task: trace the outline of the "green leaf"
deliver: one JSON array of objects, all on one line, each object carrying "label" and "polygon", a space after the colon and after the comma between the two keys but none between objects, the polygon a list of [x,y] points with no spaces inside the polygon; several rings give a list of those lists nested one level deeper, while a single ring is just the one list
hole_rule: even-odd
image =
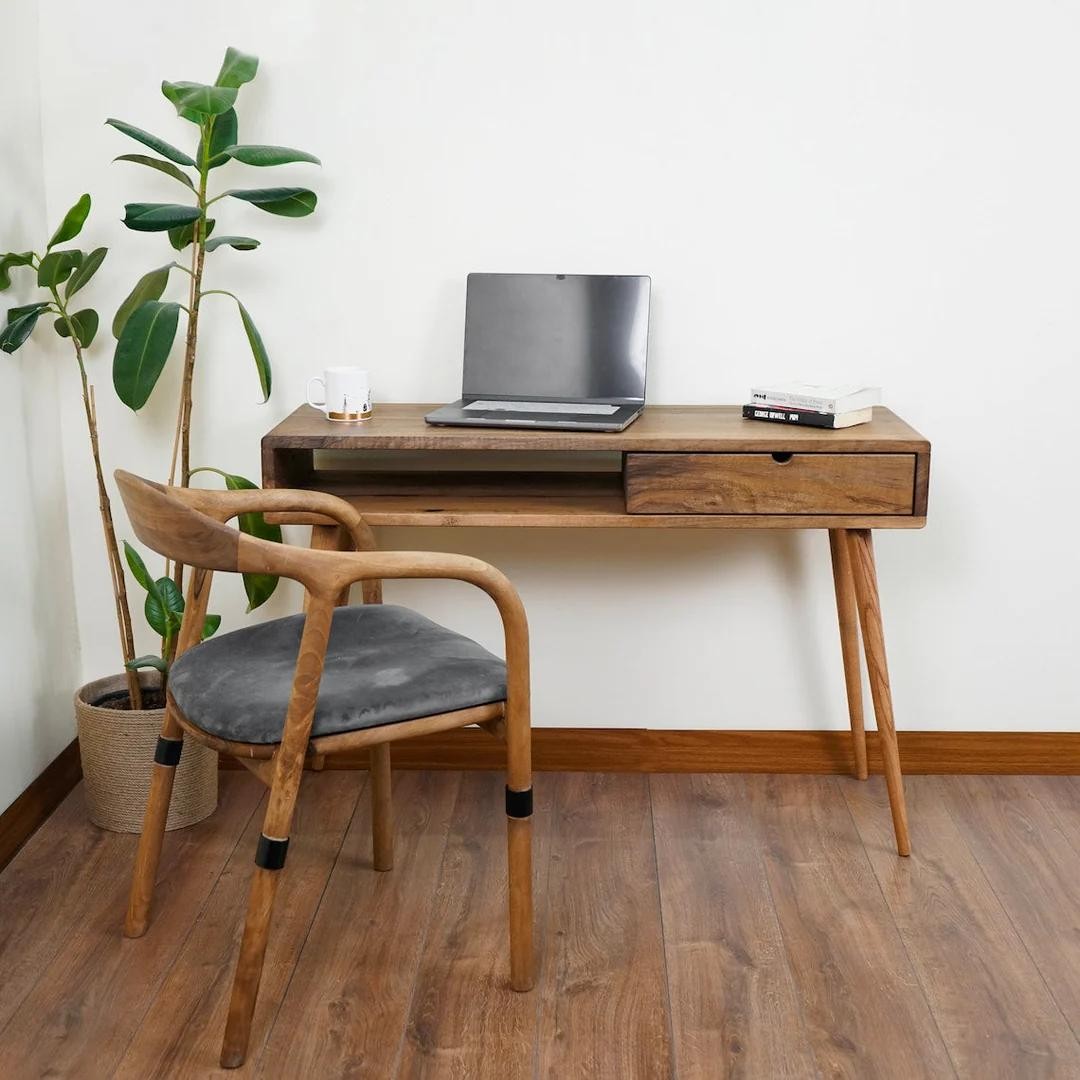
[{"label": "green leaf", "polygon": [[317,196],[310,190],[302,188],[280,187],[276,188],[231,190],[224,193],[230,196],[250,203],[267,212],[282,216],[293,217],[303,217],[313,213],[317,203]]},{"label": "green leaf", "polygon": [[[247,611],[252,611],[267,601],[276,589],[279,579],[273,575],[261,574],[244,574],[243,578],[245,590],[249,601]],[[261,513],[241,514],[238,519],[238,526],[241,532],[254,537],[277,543],[282,543],[282,532],[280,526],[268,524]],[[226,474],[224,478],[228,490],[257,490],[259,486],[244,477],[234,474]]]},{"label": "green leaf", "polygon": [[32,332],[41,314],[49,305],[43,302],[9,309],[7,313],[8,322],[0,333],[0,352],[13,353],[25,342]]},{"label": "green leaf", "polygon": [[141,557],[131,544],[125,540],[124,545],[126,560],[137,583],[144,588],[148,590],[153,587],[153,581]]},{"label": "green leaf", "polygon": [[176,302],[147,301],[133,312],[121,331],[114,355],[113,380],[117,395],[130,408],[136,411],[146,403],[164,367],[175,338],[180,307]]},{"label": "green leaf", "polygon": [[152,654],[148,654],[136,658],[126,663],[125,668],[132,670],[151,668],[155,669],[163,673],[167,673],[168,669],[168,663],[157,655]]},{"label": "green leaf", "polygon": [[[223,152],[235,143],[238,136],[238,121],[235,109],[230,109],[224,113],[212,119],[209,145],[206,151],[206,163],[209,168],[216,168],[226,163],[229,159]],[[197,154],[198,161],[203,161],[203,140],[201,137]]]},{"label": "green leaf", "polygon": [[59,227],[47,246],[47,251],[57,244],[65,242],[77,236],[82,229],[90,210],[91,204],[90,194],[84,194],[68,211]]},{"label": "green leaf", "polygon": [[195,166],[196,162],[187,154],[160,138],[139,128],[119,120],[110,118],[106,123],[179,165],[188,166]]},{"label": "green leaf", "polygon": [[162,81],[161,91],[167,99],[172,102],[181,116],[188,120],[217,115],[225,112],[233,106],[237,96],[237,88],[217,86],[185,81],[177,82]]},{"label": "green leaf", "polygon": [[119,155],[114,161],[137,163],[156,170],[177,180],[194,190],[194,185],[189,177],[176,166],[170,162],[140,154]]},{"label": "green leaf", "polygon": [[301,150],[271,145],[230,145],[222,151],[227,156],[242,163],[259,167],[272,166],[296,162],[307,162],[322,165],[317,157]]},{"label": "green leaf", "polygon": [[213,635],[219,629],[221,622],[221,615],[210,614],[205,617],[200,640],[205,640]]},{"label": "green leaf", "polygon": [[[99,320],[97,312],[92,309],[85,309],[68,316],[74,328],[77,339],[83,348],[88,348],[95,336],[98,328]],[[61,338],[71,337],[67,321],[61,317],[55,320],[54,327]]]},{"label": "green leaf", "polygon": [[135,231],[159,232],[190,223],[200,219],[202,211],[197,207],[166,203],[127,203],[125,207],[124,225]]},{"label": "green leaf", "polygon": [[39,286],[47,288],[55,287],[68,279],[72,272],[82,263],[84,256],[81,251],[73,249],[66,249],[61,251],[51,252],[43,257],[38,267],[37,282]]},{"label": "green leaf", "polygon": [[260,334],[244,305],[237,300],[239,310],[243,324],[255,362],[261,389],[264,395],[264,402],[268,400],[271,392],[271,370],[269,358]]},{"label": "green leaf", "polygon": [[[193,222],[168,230],[169,242],[175,250],[182,251],[193,242],[197,223]],[[207,218],[205,224],[205,236],[209,237],[213,230],[216,223],[214,219]]]},{"label": "green leaf", "polygon": [[132,313],[147,301],[159,299],[167,286],[170,270],[174,267],[172,263],[147,272],[136,284],[132,291],[119,307],[113,320],[112,327],[113,336],[118,339]]},{"label": "green leaf", "polygon": [[257,56],[246,54],[230,46],[227,50],[220,70],[216,80],[216,86],[238,88],[256,77],[259,61]]},{"label": "green leaf", "polygon": [[259,246],[259,241],[249,237],[235,236],[218,236],[207,242],[205,246],[206,252],[211,252],[222,246],[228,246],[240,250],[253,250]]},{"label": "green leaf", "polygon": [[107,254],[107,248],[102,247],[93,250],[86,256],[68,279],[65,291],[65,298],[70,299],[90,281],[101,265]]},{"label": "green leaf", "polygon": [[183,596],[173,580],[164,576],[154,581],[154,588],[148,589],[144,607],[144,614],[147,622],[158,635],[164,638],[173,638],[179,630],[185,606]]},{"label": "green leaf", "polygon": [[[245,590],[249,601],[247,611],[252,611],[267,601],[276,589],[279,580],[274,575],[246,573],[243,576]],[[282,531],[280,526],[268,524],[262,513],[248,513],[239,515],[238,526],[241,532],[254,537],[276,543],[282,543]],[[239,475],[226,473],[215,468],[202,468],[192,472],[209,471],[216,473],[222,477],[228,490],[258,490],[258,485]]]},{"label": "green leaf", "polygon": [[9,288],[11,283],[9,269],[18,266],[32,266],[33,252],[26,252],[22,253],[6,253],[0,257],[0,292]]}]

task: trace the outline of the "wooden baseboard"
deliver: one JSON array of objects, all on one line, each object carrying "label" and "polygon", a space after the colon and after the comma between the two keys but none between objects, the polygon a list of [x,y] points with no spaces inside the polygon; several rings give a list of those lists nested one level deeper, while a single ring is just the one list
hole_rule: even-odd
[{"label": "wooden baseboard", "polygon": [[[851,738],[846,731],[597,729],[593,728],[535,728],[533,732],[533,765],[537,771],[654,772],[743,772],[839,774],[852,772]],[[1080,732],[933,732],[907,731],[899,734],[901,762],[907,774],[1037,774],[1080,775]],[[392,754],[394,767],[424,769],[501,769],[504,765],[504,745],[477,728],[464,728],[394,743]],[[367,767],[365,751],[326,759],[326,768],[350,769]],[[882,773],[882,759],[876,731],[867,733],[870,772]],[[226,768],[237,763],[223,759]]]},{"label": "wooden baseboard", "polygon": [[0,871],[9,862],[23,845],[81,779],[82,774],[78,742],[76,738],[49,764],[43,772],[0,816]]}]

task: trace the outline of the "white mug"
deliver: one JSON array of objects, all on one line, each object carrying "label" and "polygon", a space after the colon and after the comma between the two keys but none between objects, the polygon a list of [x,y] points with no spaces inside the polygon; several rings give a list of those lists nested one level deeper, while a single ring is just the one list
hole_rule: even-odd
[{"label": "white mug", "polygon": [[[309,380],[307,387],[307,398],[308,404],[323,411],[328,419],[338,421],[358,421],[370,418],[372,411],[368,374],[366,370],[354,367],[333,367],[325,370],[324,376],[316,376]],[[313,384],[319,384],[322,388],[322,400],[315,400],[312,393]]]}]

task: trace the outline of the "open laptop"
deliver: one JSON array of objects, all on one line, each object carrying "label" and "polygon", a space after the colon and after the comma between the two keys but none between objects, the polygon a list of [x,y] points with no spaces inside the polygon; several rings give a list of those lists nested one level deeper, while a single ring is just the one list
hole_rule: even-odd
[{"label": "open laptop", "polygon": [[647,276],[504,274],[475,273],[468,275],[462,399],[426,414],[427,423],[440,425],[497,426],[622,431],[644,408],[651,278]]}]

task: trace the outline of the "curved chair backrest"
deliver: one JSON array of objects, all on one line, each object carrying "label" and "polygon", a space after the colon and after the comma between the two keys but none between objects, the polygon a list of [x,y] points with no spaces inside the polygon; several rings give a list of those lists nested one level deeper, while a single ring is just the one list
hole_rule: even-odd
[{"label": "curved chair backrest", "polygon": [[122,470],[117,470],[114,475],[135,534],[141,542],[159,554],[179,563],[208,570],[237,571],[239,556],[239,531],[219,522],[188,505],[164,486]]}]

